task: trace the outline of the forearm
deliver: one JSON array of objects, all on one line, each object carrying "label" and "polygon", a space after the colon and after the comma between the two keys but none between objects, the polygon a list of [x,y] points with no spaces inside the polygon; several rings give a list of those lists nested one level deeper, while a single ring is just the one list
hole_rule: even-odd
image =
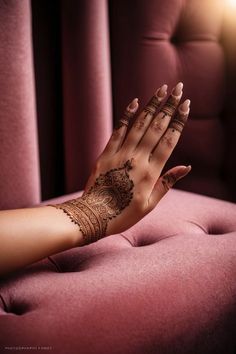
[{"label": "forearm", "polygon": [[49,206],[32,208],[0,211],[0,276],[18,269],[56,253],[78,246],[82,246],[84,242],[82,235],[78,226],[73,223],[63,211]]}]

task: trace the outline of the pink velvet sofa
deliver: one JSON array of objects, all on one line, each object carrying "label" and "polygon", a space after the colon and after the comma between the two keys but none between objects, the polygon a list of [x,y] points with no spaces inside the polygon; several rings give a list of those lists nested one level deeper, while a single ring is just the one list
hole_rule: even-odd
[{"label": "pink velvet sofa", "polygon": [[[45,351],[57,354],[236,354],[236,216],[235,193],[235,104],[234,95],[236,86],[231,36],[229,29],[230,19],[225,22],[224,1],[211,0],[125,1],[111,0],[109,4],[109,11],[113,49],[111,57],[114,101],[114,112],[117,120],[128,99],[137,96],[145,103],[150,94],[150,88],[164,82],[172,84],[182,79],[185,85],[185,95],[192,99],[192,113],[180,143],[169,164],[191,163],[194,171],[176,189],[169,192],[152,212],[136,225],[122,234],[112,235],[87,246],[70,250],[47,258],[9,277],[0,281],[0,353],[38,352]],[[80,195],[76,193],[45,201],[41,204],[61,201]],[[233,11],[226,11],[229,17]]]}]

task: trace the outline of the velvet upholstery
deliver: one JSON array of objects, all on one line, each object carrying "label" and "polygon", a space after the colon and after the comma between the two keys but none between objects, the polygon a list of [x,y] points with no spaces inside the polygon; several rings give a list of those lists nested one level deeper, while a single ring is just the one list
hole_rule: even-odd
[{"label": "velvet upholstery", "polygon": [[[228,79],[226,75],[226,57],[230,56],[232,61],[232,53],[236,45],[232,38],[236,36],[235,26],[230,28],[232,33],[223,39],[224,28],[229,26],[229,16],[225,9],[226,1],[200,1],[196,0],[186,1],[173,0],[169,1],[122,1],[111,0],[111,23],[112,63],[114,102],[114,114],[117,120],[122,109],[130,98],[138,97],[143,105],[148,99],[151,91],[155,91],[158,86],[165,82],[171,87],[178,81],[184,81],[184,98],[191,98],[191,113],[181,141],[170,161],[168,167],[178,164],[190,164],[194,167],[188,180],[184,179],[178,184],[178,188],[225,199],[234,199],[233,194],[236,187],[228,186],[229,175],[235,174],[232,169],[226,171],[225,167],[229,152],[228,146],[233,138],[232,131],[235,131],[235,118],[229,131],[227,117],[231,112],[234,100],[226,101],[226,86],[233,96],[236,92],[235,85],[228,86]],[[234,167],[235,154],[230,153],[230,164]],[[230,53],[225,50],[225,39],[229,41]],[[234,75],[235,66],[231,65],[231,76]],[[228,113],[222,113],[227,104]]]},{"label": "velvet upholstery", "polygon": [[[236,291],[235,277],[236,273],[236,205],[186,192],[172,190],[162,200],[157,208],[136,225],[122,234],[113,235],[87,246],[66,251],[30,266],[24,271],[1,283],[0,320],[0,353],[8,352],[4,347],[24,346],[49,346],[55,354],[170,354],[234,354],[236,333],[236,309],[235,305]],[[59,200],[79,195],[74,194]]]},{"label": "velvet upholstery", "polygon": [[[44,201],[41,205],[67,200],[81,193],[67,194],[82,187],[93,161],[101,150],[110,132],[112,99],[115,121],[132,97],[139,97],[142,105],[162,82],[172,85],[182,79],[186,87],[184,96],[192,99],[191,116],[177,149],[169,165],[191,163],[194,171],[176,187],[229,200],[235,200],[235,88],[236,58],[232,32],[224,23],[224,1],[218,0],[151,0],[109,0],[51,1],[41,8],[41,2],[32,1],[33,30],[31,34],[31,14],[29,0],[0,0],[0,148],[0,208],[12,208],[35,205],[40,202],[39,168],[45,196],[55,191],[54,180],[64,173],[65,195],[60,198]],[[104,238],[93,244],[57,254],[32,265],[10,277],[0,280],[0,353],[38,352],[42,350],[59,354],[236,354],[236,284],[236,204],[184,191],[172,190],[165,196],[154,210],[135,226],[123,233]],[[47,6],[54,15],[61,15],[61,44],[55,44],[52,32],[43,41],[39,29],[44,23],[49,30],[53,16],[44,17]],[[54,59],[61,53],[62,82],[56,93],[53,81],[56,70],[48,54],[49,47]],[[54,124],[64,127],[63,136],[54,136]],[[63,155],[64,172],[57,168],[58,155]],[[32,34],[34,41],[34,64],[32,60]],[[60,98],[60,114],[54,108]],[[95,107],[91,108],[91,97],[95,97]]]},{"label": "velvet upholstery", "polygon": [[132,98],[139,97],[142,107],[157,87],[165,81],[171,86],[181,79],[185,85],[184,98],[189,97],[192,102],[191,115],[181,140],[168,166],[179,164],[192,164],[193,170],[188,179],[180,182],[178,188],[232,201],[236,201],[236,189],[235,185],[236,171],[235,144],[236,84],[235,11],[227,5],[228,0],[205,0],[200,3],[196,0],[170,0],[166,1],[122,0],[51,0],[41,5],[41,0],[0,0],[1,31],[0,54],[0,105],[0,152],[1,156],[0,183],[0,208],[23,207],[44,200],[83,189],[96,158],[101,152],[111,132],[113,115],[115,122]]}]

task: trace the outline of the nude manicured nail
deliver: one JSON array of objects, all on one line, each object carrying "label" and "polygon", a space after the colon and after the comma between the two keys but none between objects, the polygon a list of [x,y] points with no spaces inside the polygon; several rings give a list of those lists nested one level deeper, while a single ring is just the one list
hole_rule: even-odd
[{"label": "nude manicured nail", "polygon": [[189,165],[185,167],[186,169],[187,174],[192,168],[192,167],[193,166]]},{"label": "nude manicured nail", "polygon": [[182,175],[181,178],[185,176],[190,172],[192,168],[191,165],[187,165],[189,166],[185,166],[182,171]]},{"label": "nude manicured nail", "polygon": [[183,87],[183,83],[181,82],[180,81],[172,91],[172,93],[173,95],[178,97],[179,96],[182,94]]},{"label": "nude manicured nail", "polygon": [[129,111],[134,112],[137,110],[138,106],[138,98],[137,98],[133,99],[133,100],[129,105],[127,108]]},{"label": "nude manicured nail", "polygon": [[159,97],[162,98],[167,94],[167,90],[168,86],[165,84],[163,85],[157,90],[155,94]]},{"label": "nude manicured nail", "polygon": [[192,169],[191,165],[187,165],[189,166],[181,166],[178,170],[175,176],[176,177],[176,181],[177,181],[182,178],[186,176],[191,170]]},{"label": "nude manicured nail", "polygon": [[188,113],[191,101],[189,99],[185,100],[180,106],[179,109],[184,113]]}]

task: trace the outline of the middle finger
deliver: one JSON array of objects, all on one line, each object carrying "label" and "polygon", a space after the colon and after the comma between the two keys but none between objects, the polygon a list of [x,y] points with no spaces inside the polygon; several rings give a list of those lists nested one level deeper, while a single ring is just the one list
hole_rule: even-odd
[{"label": "middle finger", "polygon": [[148,129],[137,147],[137,153],[141,153],[141,154],[145,153],[149,156],[152,151],[159,141],[160,139],[167,129],[171,119],[175,112],[182,96],[183,84],[184,83],[180,82],[173,88],[172,92],[167,101],[160,111],[152,121]]}]

